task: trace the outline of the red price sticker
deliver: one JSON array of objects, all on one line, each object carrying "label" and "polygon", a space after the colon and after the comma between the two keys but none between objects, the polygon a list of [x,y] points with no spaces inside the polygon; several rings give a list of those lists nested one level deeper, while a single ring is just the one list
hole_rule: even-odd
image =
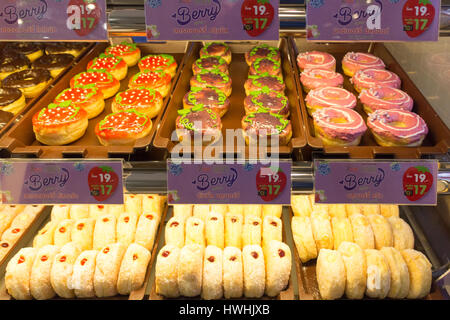
[{"label": "red price sticker", "polygon": [[433,176],[428,168],[424,166],[418,166],[414,167],[411,167],[406,170],[403,176],[403,185],[404,195],[411,201],[417,201],[426,195],[431,188],[433,184]]},{"label": "red price sticker", "polygon": [[97,201],[102,202],[108,199],[115,191],[119,183],[119,178],[112,168],[108,166],[100,166],[92,168],[89,172],[88,179],[88,184],[90,189],[90,193]]},{"label": "red price sticker", "polygon": [[258,193],[263,201],[270,202],[277,198],[283,191],[286,186],[287,182],[287,178],[285,173],[279,168],[274,172],[271,168],[261,168],[258,172],[256,176],[256,185]]},{"label": "red price sticker", "polygon": [[85,36],[91,33],[99,23],[101,14],[101,10],[96,0],[70,0],[67,7],[67,14],[68,16],[66,24],[68,29],[73,30],[80,36]]},{"label": "red price sticker", "polygon": [[432,23],[435,17],[435,8],[430,0],[407,0],[404,5],[402,12],[403,25],[403,29],[407,34],[410,38],[415,38],[419,36],[427,30]]},{"label": "red price sticker", "polygon": [[274,18],[275,11],[269,0],[244,0],[241,9],[241,17],[244,29],[251,37],[256,37],[262,34],[271,24]]}]

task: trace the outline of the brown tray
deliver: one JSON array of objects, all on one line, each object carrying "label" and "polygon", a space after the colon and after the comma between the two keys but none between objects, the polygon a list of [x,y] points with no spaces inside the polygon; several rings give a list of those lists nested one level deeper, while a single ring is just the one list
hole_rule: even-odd
[{"label": "brown tray", "polygon": [[[153,53],[168,53],[173,55],[178,64],[177,72],[172,81],[171,89],[169,94],[164,100],[162,109],[158,116],[152,120],[153,124],[152,130],[147,136],[137,140],[134,146],[102,146],[99,142],[94,131],[96,124],[100,121],[107,115],[111,113],[111,105],[114,97],[105,100],[105,110],[98,116],[90,120],[85,135],[78,140],[70,144],[62,146],[50,146],[44,145],[37,141],[34,133],[32,129],[32,118],[34,114],[44,107],[53,102],[54,98],[62,91],[70,86],[69,83],[71,78],[77,74],[86,70],[87,63],[102,53],[108,45],[107,43],[99,43],[76,65],[44,96],[33,107],[11,130],[6,133],[4,137],[0,140],[0,149],[6,149],[14,156],[37,158],[97,158],[120,157],[127,157],[139,150],[147,150],[152,140],[171,95],[173,89],[181,73],[183,66],[185,54],[188,47],[186,42],[174,42],[172,43],[144,44],[137,44],[143,56]],[[128,69],[127,77],[120,82],[120,87],[119,91],[125,91],[128,87],[129,79],[140,71],[137,65]]]},{"label": "brown tray", "polygon": [[[232,61],[230,65],[229,70],[232,81],[232,93],[230,97],[230,107],[227,113],[222,118],[222,133],[225,141],[225,135],[226,129],[241,129],[241,120],[245,114],[243,103],[245,96],[244,83],[248,77],[248,66],[245,61],[244,53],[251,50],[258,43],[252,42],[247,43],[226,43],[230,46],[232,53]],[[190,56],[186,59],[181,78],[178,82],[168,106],[160,127],[156,134],[153,144],[155,147],[166,149],[170,152],[178,142],[171,141],[172,132],[175,132],[175,122],[178,115],[177,111],[183,106],[182,100],[184,96],[190,89],[190,79],[193,75],[192,70],[192,65],[199,57],[199,51],[203,44],[199,42],[194,42],[189,45],[191,45]],[[281,52],[283,74],[286,86],[285,92],[290,104],[290,117],[292,126],[293,134],[292,138],[288,145],[279,147],[279,155],[290,156],[294,149],[300,149],[306,145],[306,139],[296,89],[296,84],[291,65],[287,40],[283,38],[278,42],[264,42],[274,46],[279,47]],[[246,150],[246,157],[250,153],[247,145]],[[223,151],[226,152],[226,147],[224,142]],[[238,152],[235,146],[234,154]],[[201,147],[202,152],[206,147]],[[269,147],[267,152],[272,152]]]},{"label": "brown tray", "polygon": [[[342,59],[347,52],[369,52],[381,58],[385,63],[387,69],[397,74],[402,81],[402,89],[410,95],[414,101],[414,111],[422,117],[428,125],[429,132],[421,147],[382,147],[377,144],[369,129],[363,136],[359,146],[344,147],[334,146],[324,146],[321,139],[315,135],[312,117],[308,115],[304,99],[306,95],[300,81],[300,71],[294,58],[292,59],[301,107],[306,130],[307,141],[313,152],[330,156],[343,156],[349,158],[362,158],[366,159],[379,158],[418,159],[436,155],[442,155],[448,153],[450,146],[450,130],[443,122],[426,99],[396,60],[382,43],[330,43],[324,44],[307,42],[305,38],[297,38],[289,37],[291,56],[296,57],[301,52],[314,50],[323,51],[333,54],[337,63],[337,71],[343,74],[341,66]],[[358,96],[357,92],[349,81],[349,77],[344,75],[344,88]],[[363,109],[362,105],[359,100],[355,109],[366,121],[367,116]]]}]

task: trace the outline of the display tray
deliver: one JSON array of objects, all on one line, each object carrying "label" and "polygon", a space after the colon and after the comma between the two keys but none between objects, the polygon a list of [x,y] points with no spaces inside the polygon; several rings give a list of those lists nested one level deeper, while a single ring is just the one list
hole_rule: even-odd
[{"label": "display tray", "polygon": [[[0,149],[7,149],[13,157],[17,156],[35,158],[125,158],[140,150],[147,150],[156,131],[176,83],[182,70],[186,51],[188,47],[186,42],[138,44],[142,57],[149,54],[166,53],[173,55],[178,64],[177,72],[172,81],[170,92],[164,99],[162,109],[156,118],[152,119],[153,125],[150,133],[146,136],[137,140],[133,146],[102,146],[96,136],[94,130],[98,122],[111,113],[111,105],[114,97],[105,100],[105,110],[95,118],[89,120],[89,124],[85,134],[78,140],[70,144],[61,146],[47,146],[37,141],[32,127],[32,118],[34,114],[44,107],[53,102],[54,98],[63,90],[70,87],[70,79],[77,74],[86,70],[88,62],[103,53],[108,45],[107,43],[98,43],[80,62],[67,72],[59,82],[33,106],[17,124],[8,131],[0,142]],[[127,89],[130,78],[140,71],[136,65],[128,69],[127,77],[120,81],[120,87],[119,92]]]},{"label": "display tray", "polygon": [[[379,158],[418,159],[448,153],[450,146],[450,130],[443,122],[423,95],[400,65],[382,43],[330,43],[324,44],[307,42],[305,38],[297,38],[289,37],[291,54],[294,58],[292,60],[300,101],[301,109],[305,125],[307,141],[313,152],[327,156],[342,156],[348,158],[362,158],[366,159]],[[347,52],[369,52],[381,58],[386,63],[386,69],[396,73],[402,81],[401,89],[409,94],[414,101],[413,111],[422,117],[428,126],[429,132],[421,147],[383,147],[378,145],[369,129],[364,133],[359,146],[344,147],[336,146],[324,146],[321,139],[315,135],[312,117],[308,114],[305,101],[306,94],[300,81],[300,70],[295,59],[299,53],[313,50],[322,51],[332,54],[336,60],[336,71],[344,75],[344,87],[358,97],[358,93],[350,82],[350,78],[342,73],[341,60]],[[356,109],[366,122],[367,116],[359,100]]]},{"label": "display tray", "polygon": [[[283,38],[278,42],[270,42],[228,43],[232,52],[232,61],[229,67],[229,71],[232,82],[232,92],[230,98],[230,107],[226,114],[222,117],[223,150],[220,155],[233,153],[238,155],[239,151],[236,145],[236,138],[234,138],[234,150],[227,150],[226,144],[230,144],[225,139],[227,129],[242,129],[241,121],[245,113],[243,102],[246,96],[244,88],[244,84],[248,77],[248,72],[249,68],[245,60],[244,54],[249,51],[256,45],[262,43],[266,43],[273,46],[279,47],[281,53],[283,74],[286,87],[285,93],[288,99],[290,107],[290,117],[292,128],[292,138],[288,145],[278,147],[280,156],[290,156],[294,149],[300,149],[306,145],[306,140],[296,88],[296,84],[292,69],[288,47],[287,39]],[[202,42],[194,42],[189,45],[191,45],[190,56],[186,58],[181,77],[177,84],[162,120],[161,125],[156,134],[153,144],[155,147],[167,149],[170,153],[179,142],[171,140],[172,134],[175,130],[175,123],[178,116],[178,110],[182,108],[183,104],[183,98],[190,89],[190,80],[193,74],[192,69],[192,65],[199,57],[199,52],[202,46]],[[199,152],[203,152],[206,147],[193,148],[187,153]],[[245,150],[245,156],[248,157],[250,148],[246,145]],[[273,149],[268,146],[268,153],[274,153]]]}]

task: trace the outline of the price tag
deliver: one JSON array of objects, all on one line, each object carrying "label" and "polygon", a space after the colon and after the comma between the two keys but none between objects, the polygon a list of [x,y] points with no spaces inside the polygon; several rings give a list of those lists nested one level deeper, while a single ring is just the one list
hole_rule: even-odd
[{"label": "price tag", "polygon": [[241,7],[241,16],[244,30],[252,37],[257,37],[263,33],[272,23],[275,13],[274,8],[269,0],[244,0]]},{"label": "price tag", "polygon": [[403,6],[402,15],[404,30],[409,37],[415,38],[423,34],[430,26],[433,22],[435,18],[435,8],[433,4],[430,0],[407,0]]},{"label": "price tag", "polygon": [[281,168],[276,168],[264,167],[259,170],[256,176],[256,183],[258,191],[258,196],[266,202],[270,202],[275,200],[284,190],[286,186],[287,182],[287,177]]},{"label": "price tag", "polygon": [[433,185],[434,180],[433,175],[430,170],[427,166],[412,166],[405,171],[403,175],[403,184],[404,194],[408,199],[408,200],[413,202],[418,201],[425,196],[430,190]]}]

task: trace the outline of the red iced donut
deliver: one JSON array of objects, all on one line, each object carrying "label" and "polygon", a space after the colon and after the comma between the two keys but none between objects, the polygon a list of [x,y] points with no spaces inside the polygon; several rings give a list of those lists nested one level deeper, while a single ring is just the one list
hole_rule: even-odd
[{"label": "red iced donut", "polygon": [[128,71],[128,67],[125,61],[121,57],[117,57],[111,54],[108,55],[104,54],[100,54],[100,56],[94,59],[87,64],[87,69],[92,69],[96,70],[105,69],[116,79],[120,81],[126,77]]},{"label": "red iced donut", "polygon": [[401,86],[401,81],[399,77],[394,73],[387,70],[379,69],[369,68],[357,71],[351,79],[351,81],[358,92],[360,92],[365,89],[367,89],[378,86],[383,86],[395,88],[399,89]]},{"label": "red iced donut", "polygon": [[100,114],[104,109],[104,105],[105,105],[102,93],[95,87],[92,83],[91,85],[83,87],[68,88],[61,92],[55,99],[55,103],[59,104],[60,103],[66,101],[71,101],[71,105],[79,107],[83,109],[87,112],[89,119],[93,118]]},{"label": "red iced donut", "polygon": [[129,84],[129,88],[134,88],[145,87],[154,89],[160,93],[164,98],[168,95],[170,88],[171,81],[171,77],[169,74],[159,70],[151,71],[146,70],[136,74],[130,79]]},{"label": "red iced donut", "polygon": [[107,70],[102,69],[100,70],[89,70],[86,72],[79,73],[70,80],[70,87],[82,87],[87,85],[94,84],[98,90],[102,92],[104,99],[109,98],[116,94],[120,86],[120,82],[111,75]]},{"label": "red iced donut", "polygon": [[383,61],[379,58],[373,55],[368,53],[352,52],[348,52],[344,57],[342,61],[342,69],[346,75],[352,77],[358,70],[370,68],[381,69],[385,69],[385,65]]},{"label": "red iced donut", "polygon": [[344,78],[341,74],[330,70],[324,69],[320,69],[309,69],[302,71],[300,79],[306,92],[315,89],[322,87],[343,87]]},{"label": "red iced donut", "polygon": [[385,110],[400,109],[408,111],[411,111],[413,107],[413,101],[411,97],[405,92],[399,89],[388,87],[375,87],[368,90],[363,90],[359,97],[360,100],[364,107],[365,112],[368,114],[380,109]]},{"label": "red iced donut", "polygon": [[151,71],[159,70],[168,73],[173,78],[175,75],[177,67],[177,63],[172,55],[164,54],[151,54],[141,58],[138,64],[140,71],[148,70]]}]

